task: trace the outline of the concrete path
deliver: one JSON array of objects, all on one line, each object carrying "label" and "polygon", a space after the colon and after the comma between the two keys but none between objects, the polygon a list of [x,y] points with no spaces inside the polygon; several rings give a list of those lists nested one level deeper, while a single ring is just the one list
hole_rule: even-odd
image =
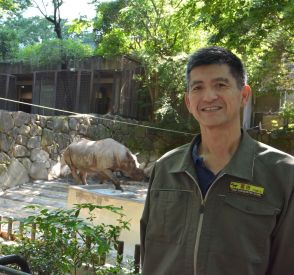
[{"label": "concrete path", "polygon": [[0,216],[8,217],[12,217],[15,219],[19,219],[27,216],[32,213],[32,210],[26,209],[22,209],[26,206],[31,204],[45,206],[52,209],[57,208],[66,208],[67,206],[68,187],[73,184],[72,179],[56,179],[58,180],[50,181],[40,180],[25,184],[19,187],[12,188],[0,193]]}]

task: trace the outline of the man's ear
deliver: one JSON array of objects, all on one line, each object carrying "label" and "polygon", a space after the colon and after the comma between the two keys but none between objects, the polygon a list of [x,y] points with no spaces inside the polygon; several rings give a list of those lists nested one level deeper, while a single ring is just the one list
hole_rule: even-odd
[{"label": "man's ear", "polygon": [[242,94],[242,106],[244,107],[247,103],[249,99],[251,92],[251,87],[249,85],[245,85],[242,90],[241,92]]},{"label": "man's ear", "polygon": [[184,95],[185,103],[187,108],[190,113],[191,113],[190,110],[190,102],[189,93],[187,90]]}]

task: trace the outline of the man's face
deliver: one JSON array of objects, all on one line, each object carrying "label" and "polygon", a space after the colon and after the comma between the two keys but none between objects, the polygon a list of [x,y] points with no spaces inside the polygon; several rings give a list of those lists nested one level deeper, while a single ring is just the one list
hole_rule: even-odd
[{"label": "man's face", "polygon": [[212,128],[217,127],[234,126],[240,125],[240,108],[246,104],[250,90],[250,87],[246,85],[240,90],[237,86],[237,82],[231,73],[228,65],[212,64],[214,65],[205,65],[194,68],[190,73],[190,77],[188,89],[185,95],[185,99],[186,105],[189,111],[199,123],[202,128],[205,127]]}]

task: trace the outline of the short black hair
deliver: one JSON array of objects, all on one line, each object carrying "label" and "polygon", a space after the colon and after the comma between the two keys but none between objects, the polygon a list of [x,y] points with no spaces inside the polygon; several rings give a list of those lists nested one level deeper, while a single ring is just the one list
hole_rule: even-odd
[{"label": "short black hair", "polygon": [[202,48],[197,51],[191,55],[188,61],[186,69],[186,74],[187,86],[188,86],[192,69],[203,65],[224,64],[228,65],[231,73],[236,80],[238,88],[242,89],[246,83],[247,79],[246,72],[241,60],[234,54],[230,51],[224,48],[216,46],[211,46],[209,47]]}]

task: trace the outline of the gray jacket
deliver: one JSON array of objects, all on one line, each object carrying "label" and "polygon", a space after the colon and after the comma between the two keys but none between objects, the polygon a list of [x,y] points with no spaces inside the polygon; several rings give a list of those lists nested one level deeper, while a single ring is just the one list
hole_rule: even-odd
[{"label": "gray jacket", "polygon": [[222,171],[209,189],[204,199],[199,188],[191,155],[193,142],[173,150],[164,155],[156,164],[153,170],[144,210],[141,221],[141,251],[143,268],[142,275],[255,275],[294,275],[294,269],[294,158],[267,145],[258,142],[249,137],[248,133],[243,133],[240,145],[230,162]]}]

